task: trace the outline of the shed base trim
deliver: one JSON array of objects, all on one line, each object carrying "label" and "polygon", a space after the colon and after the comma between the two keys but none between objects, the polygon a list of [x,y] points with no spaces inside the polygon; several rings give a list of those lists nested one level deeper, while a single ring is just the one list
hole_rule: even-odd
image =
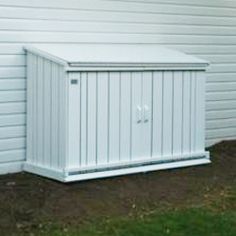
[{"label": "shed base trim", "polygon": [[59,180],[57,181],[65,182],[65,175],[64,175],[62,170],[53,169],[37,165],[30,163],[25,162],[24,165],[23,170],[27,172],[35,174],[46,177],[52,179]]},{"label": "shed base trim", "polygon": [[124,175],[139,173],[143,173],[151,171],[178,168],[192,166],[207,164],[211,162],[209,158],[208,157],[204,157],[202,158],[187,160],[182,160],[173,162],[163,163],[152,164],[143,166],[131,167],[111,170],[107,170],[87,173],[79,174],[70,174],[69,172],[65,172],[58,170],[51,169],[37,166],[33,164],[27,163],[25,163],[24,168],[24,170],[39,175],[57,180],[63,182],[70,182],[87,180],[101,178],[117,176]]}]

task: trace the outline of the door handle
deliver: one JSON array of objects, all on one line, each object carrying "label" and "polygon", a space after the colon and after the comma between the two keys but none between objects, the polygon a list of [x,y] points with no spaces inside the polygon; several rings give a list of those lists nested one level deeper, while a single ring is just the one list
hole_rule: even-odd
[{"label": "door handle", "polygon": [[148,106],[146,105],[144,105],[144,122],[148,122],[149,120],[149,115],[150,111]]},{"label": "door handle", "polygon": [[139,106],[137,106],[136,111],[136,117],[137,123],[140,123],[142,120],[142,108]]}]

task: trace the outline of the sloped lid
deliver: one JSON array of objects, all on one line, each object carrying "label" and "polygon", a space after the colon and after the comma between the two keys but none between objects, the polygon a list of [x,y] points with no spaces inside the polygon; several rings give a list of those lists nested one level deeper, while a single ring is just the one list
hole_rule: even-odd
[{"label": "sloped lid", "polygon": [[208,63],[205,61],[193,56],[174,50],[154,45],[147,45],[109,44],[81,44],[77,45],[69,44],[48,44],[46,45],[34,45],[24,48],[27,50],[41,55],[46,57],[50,56],[50,59],[60,60],[66,63],[70,66],[93,65],[93,64],[97,65],[104,64],[110,65],[114,64],[143,64],[141,65],[150,64],[201,64],[201,66],[206,66]]}]

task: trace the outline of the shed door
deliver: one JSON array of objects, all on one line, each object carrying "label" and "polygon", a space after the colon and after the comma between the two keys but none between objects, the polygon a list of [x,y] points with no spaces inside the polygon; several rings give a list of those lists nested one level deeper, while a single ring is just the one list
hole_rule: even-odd
[{"label": "shed door", "polygon": [[[148,72],[78,72],[70,74],[70,90],[69,94],[70,114],[72,123],[70,123],[70,132],[72,133],[69,150],[71,150],[69,159],[72,166],[91,166],[102,165],[112,163],[118,163],[149,158],[151,155],[151,121],[152,113],[151,109],[152,91],[152,75]],[[75,78],[80,82],[74,83]]]},{"label": "shed door", "polygon": [[148,158],[151,156],[151,133],[152,111],[152,77],[151,73],[145,72],[137,72],[132,74],[132,89],[131,93],[132,101],[132,128],[131,126],[132,132],[131,134],[132,138],[132,149],[131,156],[132,154],[132,159],[137,160]]}]

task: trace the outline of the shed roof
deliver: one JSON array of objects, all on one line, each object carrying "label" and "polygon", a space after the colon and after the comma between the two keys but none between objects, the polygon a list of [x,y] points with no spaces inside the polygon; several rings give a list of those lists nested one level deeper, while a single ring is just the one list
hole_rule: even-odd
[{"label": "shed roof", "polygon": [[208,63],[205,61],[198,58],[172,49],[168,49],[164,47],[153,45],[146,45],[110,44],[79,44],[75,45],[71,44],[48,44],[46,45],[34,45],[25,47],[25,49],[32,52],[61,62],[67,64],[72,67],[74,66],[101,65],[111,65],[120,64],[118,65],[137,64],[144,65],[151,64],[155,65],[172,64],[183,64],[188,65],[188,64],[205,67]]}]

